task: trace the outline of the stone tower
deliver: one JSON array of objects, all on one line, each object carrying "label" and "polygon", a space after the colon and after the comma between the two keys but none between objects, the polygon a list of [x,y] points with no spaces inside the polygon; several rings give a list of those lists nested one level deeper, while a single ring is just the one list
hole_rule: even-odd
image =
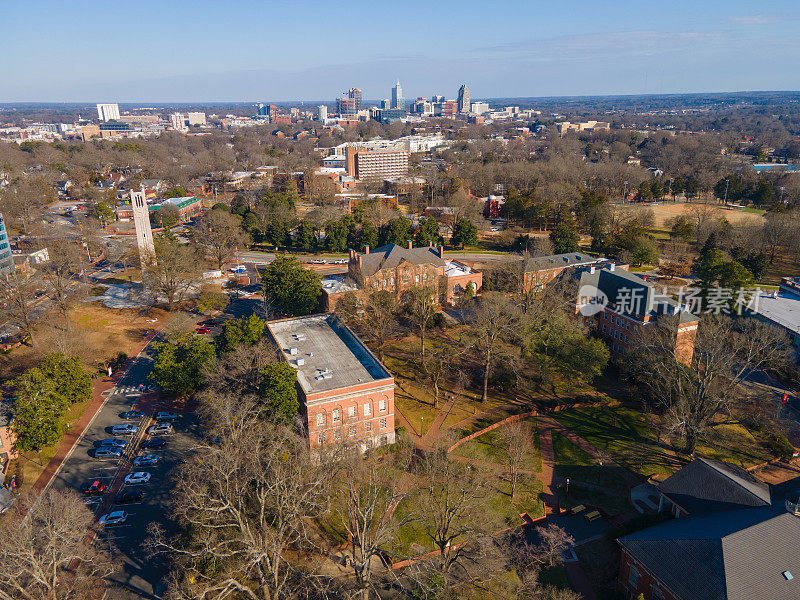
[{"label": "stone tower", "polygon": [[140,257],[141,264],[143,268],[147,265],[152,264],[155,260],[155,251],[152,233],[149,216],[149,211],[144,190],[139,191],[131,190],[131,202],[137,241]]}]

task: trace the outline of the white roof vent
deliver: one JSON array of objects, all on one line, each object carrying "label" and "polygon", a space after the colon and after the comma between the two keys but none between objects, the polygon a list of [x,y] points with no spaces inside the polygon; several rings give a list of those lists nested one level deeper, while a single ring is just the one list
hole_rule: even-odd
[{"label": "white roof vent", "polygon": [[783,577],[788,581],[789,581],[793,580],[793,576],[791,572],[787,570],[782,573]]},{"label": "white roof vent", "polygon": [[295,364],[298,366],[303,366],[305,363],[305,359],[301,357],[300,357],[295,360]]}]

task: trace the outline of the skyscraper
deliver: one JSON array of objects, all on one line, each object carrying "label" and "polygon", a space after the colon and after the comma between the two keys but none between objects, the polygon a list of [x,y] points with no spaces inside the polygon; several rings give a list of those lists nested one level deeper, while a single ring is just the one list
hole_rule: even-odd
[{"label": "skyscraper", "polygon": [[392,89],[391,108],[404,108],[404,102],[402,94],[402,88],[398,78],[396,85]]},{"label": "skyscraper", "polygon": [[463,83],[459,89],[457,102],[458,104],[458,113],[466,113],[470,111],[470,92],[468,87]]},{"label": "skyscraper", "polygon": [[119,120],[120,116],[118,104],[114,103],[115,104],[97,104],[98,118],[102,121],[106,122],[110,120]]},{"label": "skyscraper", "polygon": [[325,105],[322,105],[318,106],[318,116],[319,120],[324,122],[327,118],[327,106]]},{"label": "skyscraper", "polygon": [[361,110],[363,106],[362,103],[362,90],[359,88],[352,88],[348,90],[348,98],[355,101],[355,111],[357,112]]}]

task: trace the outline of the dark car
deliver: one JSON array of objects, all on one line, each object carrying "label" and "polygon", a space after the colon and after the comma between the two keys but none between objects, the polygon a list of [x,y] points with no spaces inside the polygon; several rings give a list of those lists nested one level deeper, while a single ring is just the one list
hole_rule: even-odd
[{"label": "dark car", "polygon": [[141,448],[144,449],[157,449],[165,447],[167,442],[164,438],[160,438],[156,437],[146,441],[142,443]]},{"label": "dark car", "polygon": [[146,414],[140,411],[132,410],[131,411],[127,411],[120,414],[120,418],[127,420],[137,420],[143,418]]},{"label": "dark car", "polygon": [[125,489],[118,495],[115,501],[115,504],[130,504],[134,503],[141,502],[144,496],[143,490],[135,489]]},{"label": "dark car", "polygon": [[101,495],[106,491],[106,486],[98,480],[94,480],[86,483],[81,487],[81,491],[85,494],[90,496],[95,495]]}]

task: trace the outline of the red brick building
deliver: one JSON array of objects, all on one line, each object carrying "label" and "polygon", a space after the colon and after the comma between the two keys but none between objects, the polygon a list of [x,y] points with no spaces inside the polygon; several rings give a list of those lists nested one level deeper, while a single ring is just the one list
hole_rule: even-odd
[{"label": "red brick building", "polygon": [[454,305],[470,285],[474,294],[479,293],[482,286],[482,274],[463,263],[453,260],[445,260],[443,246],[414,247],[409,240],[407,247],[391,244],[371,250],[368,246],[363,254],[350,250],[347,277],[323,281],[323,310],[333,310],[338,299],[349,291],[355,291],[359,295],[380,290],[389,291],[401,299],[404,292],[415,287],[433,287],[442,304]]},{"label": "red brick building", "polygon": [[606,258],[589,256],[578,252],[536,257],[527,257],[523,259],[522,267],[523,275],[523,287],[526,292],[537,292],[542,290],[551,282],[566,270],[581,268],[606,262]]},{"label": "red brick building", "polygon": [[[699,319],[670,297],[658,293],[654,285],[641,277],[616,266],[612,263],[601,267],[590,266],[581,274],[576,310],[584,315],[593,314],[597,321],[597,331],[608,343],[613,357],[618,358],[625,354],[637,335],[647,332],[657,326],[669,327],[673,330],[676,359],[688,364],[692,361]],[[599,303],[595,306],[588,304],[596,299]],[[663,320],[668,315],[676,319]]]},{"label": "red brick building", "polygon": [[324,314],[267,322],[267,330],[285,359],[297,372],[297,383],[300,401],[300,416],[312,449],[328,444],[345,443],[357,445],[363,450],[395,442],[394,404],[394,378],[389,372],[347,326],[334,315]]}]

